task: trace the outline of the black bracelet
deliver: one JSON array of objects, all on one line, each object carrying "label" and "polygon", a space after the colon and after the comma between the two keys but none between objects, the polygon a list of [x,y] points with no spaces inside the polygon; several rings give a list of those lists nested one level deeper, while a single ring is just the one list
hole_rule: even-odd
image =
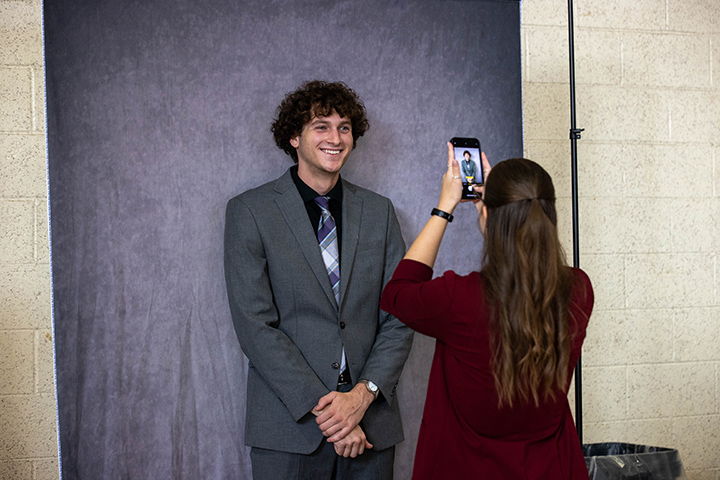
[{"label": "black bracelet", "polygon": [[435,215],[445,219],[449,222],[453,221],[454,217],[453,215],[444,211],[440,210],[436,208],[433,208],[431,215]]}]

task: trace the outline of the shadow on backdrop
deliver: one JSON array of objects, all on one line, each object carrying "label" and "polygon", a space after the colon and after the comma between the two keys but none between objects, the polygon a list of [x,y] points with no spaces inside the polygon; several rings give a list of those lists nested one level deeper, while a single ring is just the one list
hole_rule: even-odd
[{"label": "shadow on backdrop", "polygon": [[[44,2],[54,314],[62,472],[65,479],[126,478],[250,478],[249,454],[243,444],[246,363],[232,328],[224,285],[222,240],[225,203],[230,197],[279,176],[292,161],[274,145],[268,126],[283,95],[307,79],[342,80],[356,90],[366,104],[371,126],[342,173],[349,180],[393,199],[407,242],[413,239],[434,205],[443,169],[444,142],[454,136],[477,136],[493,161],[522,155],[519,1],[379,0],[302,1],[168,0],[97,2],[86,0]],[[397,449],[396,479],[410,477],[433,346],[431,340],[418,336],[399,387],[407,440]],[[472,206],[460,207],[438,258],[437,272],[452,268],[462,274],[478,268],[481,245]]]}]

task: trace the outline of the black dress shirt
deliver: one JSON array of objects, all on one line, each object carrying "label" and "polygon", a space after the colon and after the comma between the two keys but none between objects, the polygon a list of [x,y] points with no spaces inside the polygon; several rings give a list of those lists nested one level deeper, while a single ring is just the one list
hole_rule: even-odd
[{"label": "black dress shirt", "polygon": [[[303,181],[297,174],[297,165],[291,168],[291,176],[304,203],[313,231],[317,232],[320,220],[322,215],[320,206],[315,201],[316,197],[321,196]],[[342,208],[343,192],[341,179],[339,178],[336,184],[325,196],[329,197],[329,209],[335,221],[337,232],[338,248],[338,252],[342,252]]]}]

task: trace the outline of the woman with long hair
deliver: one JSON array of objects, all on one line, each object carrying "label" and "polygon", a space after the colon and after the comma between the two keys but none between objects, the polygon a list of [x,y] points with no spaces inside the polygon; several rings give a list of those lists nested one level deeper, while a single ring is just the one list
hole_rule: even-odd
[{"label": "woman with long hair", "polygon": [[[591,282],[582,270],[568,267],[558,238],[554,188],[549,174],[536,163],[526,159],[511,159],[498,163],[487,176],[482,200],[474,200],[484,241],[483,270],[462,277],[451,271],[433,279],[433,267],[444,232],[461,197],[462,182],[452,146],[448,143],[448,169],[443,178],[439,204],[382,293],[381,307],[418,332],[437,339],[414,465],[413,479],[510,479],[537,480],[588,479],[588,474],[568,403],[567,396],[574,366],[578,360],[594,300]],[[490,164],[482,153],[483,169],[490,172]]]}]

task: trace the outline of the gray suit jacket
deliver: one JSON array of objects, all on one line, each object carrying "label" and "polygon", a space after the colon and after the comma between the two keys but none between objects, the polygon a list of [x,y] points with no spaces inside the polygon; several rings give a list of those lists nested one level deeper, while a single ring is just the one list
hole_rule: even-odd
[{"label": "gray suit jacket", "polygon": [[250,446],[295,453],[312,453],[324,438],[310,411],[321,397],[337,388],[338,363],[344,345],[353,383],[364,377],[379,385],[381,394],[367,411],[361,425],[376,450],[387,448],[404,440],[396,395],[396,386],[412,342],[412,332],[395,318],[378,309],[382,290],[406,250],[391,201],[343,180],[343,218],[339,312],[336,307],[329,279],[321,256],[315,231],[310,224],[305,207],[288,171],[277,180],[243,193],[227,202],[225,233],[225,274],[231,313],[239,343],[249,360],[245,443]]}]

